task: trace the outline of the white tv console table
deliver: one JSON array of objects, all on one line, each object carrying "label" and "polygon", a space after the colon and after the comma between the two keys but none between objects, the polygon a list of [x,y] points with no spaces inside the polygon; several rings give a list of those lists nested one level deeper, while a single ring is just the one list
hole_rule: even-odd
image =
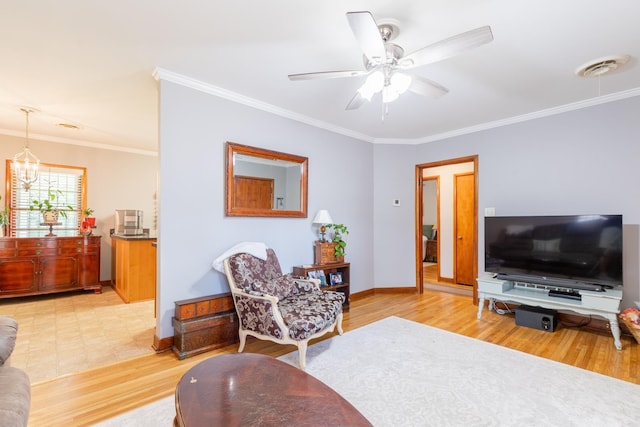
[{"label": "white tv console table", "polygon": [[494,278],[492,273],[486,273],[477,279],[479,303],[477,318],[481,318],[486,299],[490,299],[488,309],[492,311],[495,306],[495,300],[510,302],[559,310],[568,310],[586,315],[595,315],[603,317],[609,321],[616,349],[621,350],[620,332],[618,318],[622,296],[622,290],[608,289],[604,292],[580,290],[581,300],[549,296],[548,291],[550,287],[520,282],[515,282]]}]

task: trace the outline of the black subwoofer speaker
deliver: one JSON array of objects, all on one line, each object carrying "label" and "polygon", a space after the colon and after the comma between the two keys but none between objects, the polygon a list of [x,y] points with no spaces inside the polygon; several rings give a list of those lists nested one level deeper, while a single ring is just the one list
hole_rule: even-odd
[{"label": "black subwoofer speaker", "polygon": [[558,321],[558,315],[556,310],[535,306],[520,305],[515,311],[515,321],[516,325],[524,326],[532,328],[551,332],[555,331]]}]

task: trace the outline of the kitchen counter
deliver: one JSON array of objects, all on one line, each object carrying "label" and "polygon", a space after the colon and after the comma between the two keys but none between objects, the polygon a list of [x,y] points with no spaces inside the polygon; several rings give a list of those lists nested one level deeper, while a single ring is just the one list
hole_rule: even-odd
[{"label": "kitchen counter", "polygon": [[156,291],[156,254],[157,250],[153,245],[158,239],[147,235],[114,235],[112,237],[112,284],[115,290],[125,303],[154,299]]},{"label": "kitchen counter", "polygon": [[139,235],[123,235],[113,234],[110,237],[113,239],[128,240],[144,240],[155,241],[158,239],[154,236],[148,235],[149,234]]}]

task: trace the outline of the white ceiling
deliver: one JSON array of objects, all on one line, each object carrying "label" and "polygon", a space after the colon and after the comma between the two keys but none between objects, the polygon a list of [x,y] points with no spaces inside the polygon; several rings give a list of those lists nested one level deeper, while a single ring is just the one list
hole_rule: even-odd
[{"label": "white ceiling", "polygon": [[[30,138],[143,152],[156,152],[158,135],[156,68],[174,77],[188,79],[253,100],[270,110],[372,142],[424,142],[465,131],[585,105],[640,94],[640,2],[633,0],[613,0],[606,2],[563,0],[516,1],[512,0],[390,0],[346,1],[260,0],[196,0],[185,2],[166,0],[61,1],[25,0],[4,2],[0,12],[0,133],[25,138],[25,118],[19,107],[28,106],[40,110],[31,116]],[[485,25],[491,25],[495,41],[445,61],[413,69],[416,73],[442,84],[451,92],[436,100],[407,92],[390,105],[384,121],[379,97],[355,111],[345,111],[345,107],[365,77],[290,82],[287,74],[331,70],[362,69],[362,55],[347,22],[345,12],[370,10],[378,21],[391,18],[399,22],[400,34],[394,41],[409,53],[441,39]],[[575,69],[586,62],[612,54],[627,54],[632,57],[623,69],[604,77],[587,79],[574,76]],[[79,125],[79,130],[64,129],[58,122]]]}]

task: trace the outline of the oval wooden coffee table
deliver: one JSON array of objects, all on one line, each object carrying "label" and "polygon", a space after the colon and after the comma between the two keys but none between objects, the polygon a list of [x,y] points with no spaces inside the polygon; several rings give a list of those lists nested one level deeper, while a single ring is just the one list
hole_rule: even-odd
[{"label": "oval wooden coffee table", "polygon": [[347,401],[325,384],[295,367],[265,355],[245,353],[237,353],[213,357],[196,365],[184,374],[176,388],[176,412],[175,425],[180,426],[290,426],[371,426],[368,420]]}]

